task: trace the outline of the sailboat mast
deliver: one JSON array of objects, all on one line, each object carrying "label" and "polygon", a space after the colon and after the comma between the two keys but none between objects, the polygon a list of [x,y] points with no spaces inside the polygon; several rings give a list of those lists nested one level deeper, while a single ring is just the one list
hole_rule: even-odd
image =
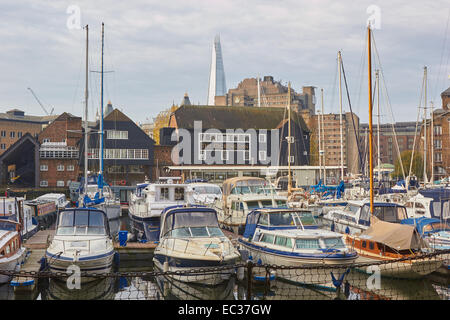
[{"label": "sailboat mast", "polygon": [[291,105],[290,107],[291,94],[290,81],[288,84],[288,140],[288,190],[288,196],[290,196],[291,195],[292,187],[291,164],[290,166],[291,160]]},{"label": "sailboat mast", "polygon": [[341,177],[341,181],[345,180],[344,179],[344,160],[343,139],[343,123],[342,96],[341,75],[341,53],[342,52],[338,51],[338,60],[339,80],[339,94],[340,114],[340,140],[341,144],[340,149]]},{"label": "sailboat mast", "polygon": [[[102,21],[102,42],[101,63],[101,91],[100,120],[100,149],[99,158],[100,162],[99,165],[100,173],[102,176],[102,180],[103,178],[103,148],[104,148],[103,141],[104,130],[103,125],[103,78],[104,74],[103,69],[104,45],[104,24]],[[100,190],[102,190],[103,184],[103,182],[101,186],[100,185]]]},{"label": "sailboat mast", "polygon": [[[322,108],[321,112],[322,130],[322,141],[324,144],[324,112],[323,93],[323,89],[321,89],[321,108]],[[324,184],[326,184],[326,163],[325,148],[323,148],[323,170]]]},{"label": "sailboat mast", "polygon": [[[321,135],[321,122],[320,111],[317,117],[318,119],[318,139],[319,143],[318,147],[319,165],[319,179],[322,180],[322,154]],[[323,88],[321,91],[323,98]],[[323,104],[323,100],[322,98],[322,102]]]},{"label": "sailboat mast", "polygon": [[368,89],[369,111],[369,174],[370,180],[369,178],[370,184],[370,211],[373,216],[374,210],[374,200],[373,169],[373,139],[372,116],[372,108],[373,110],[372,101],[372,73],[371,50],[371,30],[369,24],[368,29]]},{"label": "sailboat mast", "polygon": [[427,138],[427,91],[427,68],[425,65],[424,70],[424,183],[425,185],[428,181],[427,176],[427,157],[428,153]]},{"label": "sailboat mast", "polygon": [[433,104],[431,101],[430,106],[431,127],[430,131],[431,139],[431,173],[430,182],[433,183],[434,179],[434,127]]},{"label": "sailboat mast", "polygon": [[88,176],[87,178],[88,158],[88,104],[88,76],[89,72],[88,67],[88,36],[89,32],[87,24],[85,28],[86,30],[86,66],[85,91],[85,95],[84,126],[84,136],[85,134],[84,141],[84,192],[87,192]]},{"label": "sailboat mast", "polygon": [[261,98],[260,83],[260,78],[258,75],[257,80],[257,86],[258,102],[258,107],[261,107]]},{"label": "sailboat mast", "polygon": [[381,182],[381,165],[380,136],[380,99],[379,101],[380,96],[379,77],[379,70],[376,70],[376,76],[377,96],[377,156],[378,176],[378,184],[382,183]]}]

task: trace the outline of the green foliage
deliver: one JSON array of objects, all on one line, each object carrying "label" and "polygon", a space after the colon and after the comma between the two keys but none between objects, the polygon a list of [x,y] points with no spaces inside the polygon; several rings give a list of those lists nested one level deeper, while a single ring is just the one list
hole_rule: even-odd
[{"label": "green foliage", "polygon": [[[414,154],[414,158],[411,171],[411,174],[416,176],[418,179],[422,179],[423,175],[423,159],[421,153],[415,150]],[[406,177],[409,172],[411,160],[412,152],[411,150],[406,150],[401,153],[401,157]],[[392,174],[392,178],[403,179],[402,169],[401,168],[399,158],[395,163],[395,168]]]}]

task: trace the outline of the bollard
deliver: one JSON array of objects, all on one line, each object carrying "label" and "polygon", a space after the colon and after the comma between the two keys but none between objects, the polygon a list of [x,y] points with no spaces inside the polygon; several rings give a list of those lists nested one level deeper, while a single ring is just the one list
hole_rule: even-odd
[{"label": "bollard", "polygon": [[247,263],[247,300],[252,300],[252,289],[253,271],[253,262],[250,260],[248,260]]}]

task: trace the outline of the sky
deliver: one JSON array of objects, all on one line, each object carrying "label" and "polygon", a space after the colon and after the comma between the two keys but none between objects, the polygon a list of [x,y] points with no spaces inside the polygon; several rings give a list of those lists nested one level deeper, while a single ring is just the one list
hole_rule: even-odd
[{"label": "sky", "polygon": [[[140,0],[118,1],[102,0],[90,1],[60,0],[22,1],[2,0],[0,4],[0,113],[17,107],[30,115],[45,115],[44,111],[28,89],[33,90],[48,112],[53,109],[53,114],[67,112],[80,116],[84,114],[86,33],[83,26],[89,25],[89,118],[93,118],[100,105],[101,23],[105,22],[104,69],[104,102],[109,101],[133,120],[140,123],[149,122],[161,111],[180,103],[186,92],[193,104],[206,104],[212,47],[215,35],[220,34],[227,89],[234,88],[245,78],[270,75],[287,86],[288,80],[295,91],[301,92],[303,86],[316,86],[316,108],[321,108],[320,89],[324,89],[324,109],[326,113],[338,113],[340,109],[337,70],[337,52],[341,51],[352,109],[364,123],[368,121],[367,74],[367,19],[375,19],[373,34],[374,42],[373,67],[381,70],[381,83],[380,114],[382,123],[397,121],[415,121],[424,112],[419,108],[425,65],[428,71],[427,102],[437,108],[441,107],[440,93],[450,86],[450,0],[416,1],[368,1],[232,0]],[[350,111],[345,84],[342,78],[343,111]]]}]

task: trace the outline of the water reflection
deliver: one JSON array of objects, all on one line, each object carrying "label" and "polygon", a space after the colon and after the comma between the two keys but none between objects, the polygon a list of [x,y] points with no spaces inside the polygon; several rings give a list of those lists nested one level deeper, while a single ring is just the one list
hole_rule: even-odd
[{"label": "water reflection", "polygon": [[74,289],[69,289],[65,281],[58,279],[49,279],[47,288],[44,289],[41,293],[41,299],[44,300],[110,300],[114,299],[114,286],[116,278],[110,277],[105,278],[81,284],[79,289],[73,288]]}]

